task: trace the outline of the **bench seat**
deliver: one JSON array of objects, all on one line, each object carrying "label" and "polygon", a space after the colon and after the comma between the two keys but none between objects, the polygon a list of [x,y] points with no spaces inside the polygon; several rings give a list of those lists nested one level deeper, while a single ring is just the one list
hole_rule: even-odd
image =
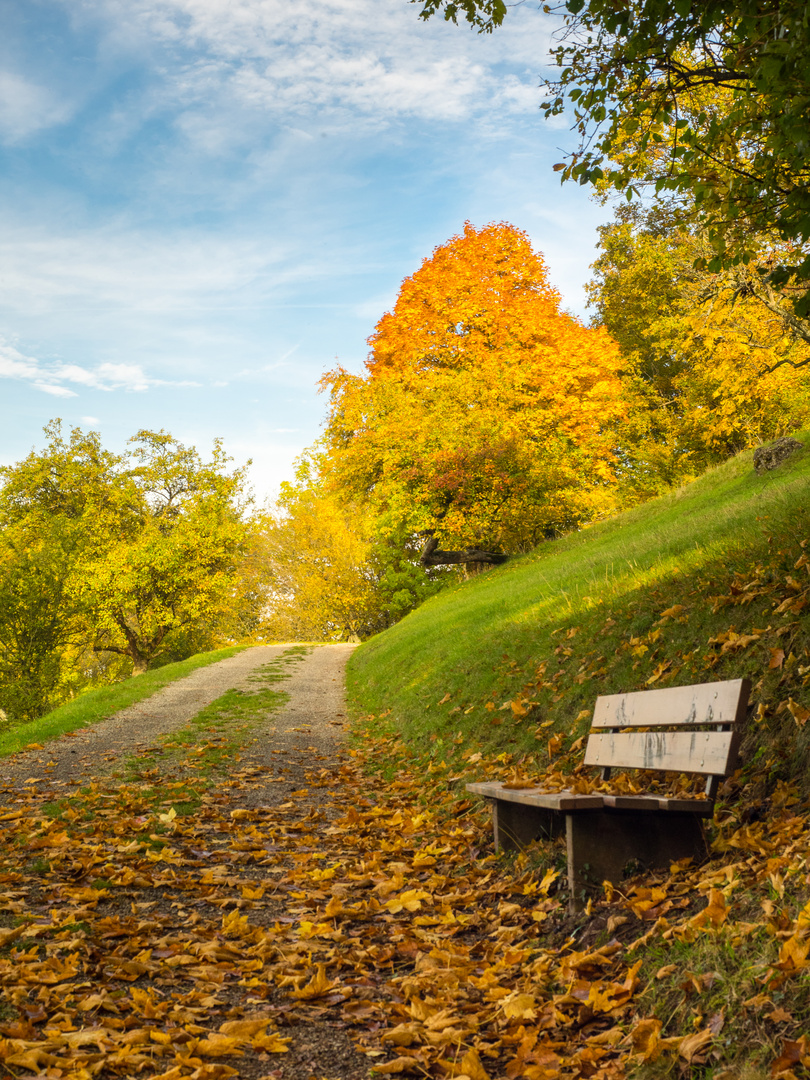
[{"label": "bench seat", "polygon": [[540,787],[513,789],[506,786],[500,781],[474,783],[466,785],[468,792],[505,802],[559,811],[601,808],[604,797],[600,794],[579,794],[564,790],[553,792],[545,791]]}]

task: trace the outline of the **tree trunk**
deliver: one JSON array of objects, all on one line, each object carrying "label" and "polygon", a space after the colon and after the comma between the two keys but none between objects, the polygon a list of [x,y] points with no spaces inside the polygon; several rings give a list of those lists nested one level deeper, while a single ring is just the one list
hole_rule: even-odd
[{"label": "tree trunk", "polygon": [[509,558],[506,554],[493,552],[480,549],[469,549],[465,551],[444,551],[438,549],[438,540],[431,535],[426,542],[419,561],[422,566],[433,566],[459,564],[465,564],[470,568],[474,565],[500,565]]}]

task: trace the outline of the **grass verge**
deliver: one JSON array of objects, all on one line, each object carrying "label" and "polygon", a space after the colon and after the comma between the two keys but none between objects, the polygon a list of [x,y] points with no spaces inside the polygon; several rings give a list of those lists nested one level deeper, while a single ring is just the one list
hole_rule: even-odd
[{"label": "grass verge", "polygon": [[752,680],[754,710],[745,747],[745,759],[771,782],[797,775],[810,776],[810,629],[805,612],[810,610],[810,458],[805,449],[772,473],[756,475],[750,451],[733,459],[693,483],[623,515],[564,538],[439,594],[392,628],[358,647],[348,663],[349,693],[354,716],[366,716],[366,730],[395,734],[424,765],[441,762],[469,763],[501,754],[503,766],[518,764],[537,770],[578,750],[598,694],[746,676]]},{"label": "grass verge", "polygon": [[0,757],[4,757],[23,749],[31,743],[43,743],[79,728],[91,725],[108,718],[115,713],[152,695],[170,683],[185,677],[198,669],[228,658],[244,650],[247,646],[232,646],[210,652],[198,654],[185,660],[170,664],[118,683],[91,690],[37,719],[3,732],[0,736]]}]

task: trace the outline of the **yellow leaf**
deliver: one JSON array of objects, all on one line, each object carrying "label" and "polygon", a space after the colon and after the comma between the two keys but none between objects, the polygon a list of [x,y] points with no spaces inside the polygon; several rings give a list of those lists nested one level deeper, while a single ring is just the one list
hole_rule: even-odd
[{"label": "yellow leaf", "polygon": [[713,1033],[708,1027],[693,1035],[687,1036],[681,1040],[678,1050],[679,1055],[685,1059],[690,1064],[700,1052],[706,1047],[713,1037]]},{"label": "yellow leaf", "polygon": [[502,1001],[501,1007],[506,1017],[510,1019],[522,1019],[531,1020],[535,1019],[536,1013],[536,1002],[532,995],[524,993],[519,993],[511,995]]},{"label": "yellow leaf", "polygon": [[724,895],[720,890],[712,889],[709,896],[709,900],[706,908],[701,911],[690,920],[691,925],[698,926],[704,926],[709,923],[716,927],[720,925],[726,920],[727,912]]},{"label": "yellow leaf", "polygon": [[267,1053],[285,1053],[289,1052],[289,1045],[291,1041],[291,1037],[280,1037],[277,1032],[273,1032],[263,1035],[258,1035],[251,1040],[251,1044],[254,1048]]},{"label": "yellow leaf", "polygon": [[810,718],[810,710],[790,698],[788,700],[788,708],[792,715],[798,726],[803,727]]},{"label": "yellow leaf", "polygon": [[300,989],[292,991],[292,996],[299,999],[310,999],[322,996],[334,988],[336,984],[328,979],[325,972],[325,964],[319,963],[308,984]]},{"label": "yellow leaf", "polygon": [[408,1024],[401,1024],[394,1028],[388,1030],[381,1033],[380,1038],[381,1043],[388,1042],[396,1046],[409,1047],[414,1041],[418,1041],[418,1034],[417,1025],[412,1023]]},{"label": "yellow leaf", "polygon": [[388,1074],[417,1073],[423,1076],[425,1071],[422,1062],[416,1058],[402,1056],[381,1064],[374,1064],[374,1073]]},{"label": "yellow leaf", "polygon": [[662,1026],[661,1021],[654,1019],[644,1019],[637,1024],[630,1034],[631,1041],[635,1053],[640,1055],[643,1061],[655,1061],[659,1055],[660,1032]]},{"label": "yellow leaf", "polygon": [[543,878],[539,884],[538,889],[541,894],[546,896],[550,887],[560,876],[560,871],[550,867],[545,873]]},{"label": "yellow leaf", "polygon": [[810,941],[806,940],[802,941],[795,935],[783,942],[780,951],[779,968],[788,972],[793,972],[808,967],[807,957],[810,950]]},{"label": "yellow leaf", "polygon": [[26,929],[26,925],[21,925],[14,928],[0,930],[0,947],[1,947],[18,938],[23,934]]},{"label": "yellow leaf", "polygon": [[478,1053],[474,1048],[470,1048],[463,1056],[458,1066],[458,1071],[453,1073],[457,1076],[466,1075],[471,1080],[489,1080],[489,1076],[482,1066]]},{"label": "yellow leaf", "polygon": [[430,899],[431,894],[423,890],[414,889],[412,890],[407,890],[387,901],[385,906],[393,913],[405,910],[413,912],[421,909],[422,901],[426,899]]},{"label": "yellow leaf", "polygon": [[250,1038],[259,1033],[263,1033],[270,1021],[270,1018],[258,1018],[254,1019],[245,1019],[225,1022],[219,1026],[219,1033],[228,1036],[240,1038]]},{"label": "yellow leaf", "polygon": [[241,1054],[240,1045],[240,1040],[216,1033],[212,1033],[197,1043],[193,1051],[195,1056],[215,1057],[228,1056],[235,1054]]},{"label": "yellow leaf", "polygon": [[235,909],[222,917],[222,930],[225,935],[232,937],[244,937],[251,933],[248,923],[248,917],[240,915],[239,910]]},{"label": "yellow leaf", "polygon": [[655,974],[655,978],[658,979],[666,978],[673,974],[679,970],[679,966],[675,964],[671,964],[661,967]]},{"label": "yellow leaf", "polygon": [[661,613],[660,617],[661,619],[674,618],[681,614],[685,610],[684,605],[676,604]]}]

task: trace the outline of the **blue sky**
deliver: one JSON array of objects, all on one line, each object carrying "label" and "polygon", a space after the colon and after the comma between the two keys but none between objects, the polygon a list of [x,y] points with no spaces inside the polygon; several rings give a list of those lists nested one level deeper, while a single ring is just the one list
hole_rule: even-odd
[{"label": "blue sky", "polygon": [[105,445],[118,450],[138,428],[163,428],[204,451],[217,436],[238,462],[253,457],[252,481],[260,500],[290,476],[293,459],[318,436],[325,406],[316,381],[336,363],[359,370],[375,323],[394,302],[400,282],[465,222],[509,221],[530,233],[569,309],[585,316],[582,291],[594,254],[597,224],[609,215],[579,187],[561,184],[550,168],[573,139],[564,122],[546,123],[539,112],[552,25],[533,0],[512,7],[501,30],[489,36],[418,16],[418,7],[400,0],[0,0],[0,393],[3,402],[0,462],[11,463],[43,443],[42,426],[52,418],[99,430]]}]

